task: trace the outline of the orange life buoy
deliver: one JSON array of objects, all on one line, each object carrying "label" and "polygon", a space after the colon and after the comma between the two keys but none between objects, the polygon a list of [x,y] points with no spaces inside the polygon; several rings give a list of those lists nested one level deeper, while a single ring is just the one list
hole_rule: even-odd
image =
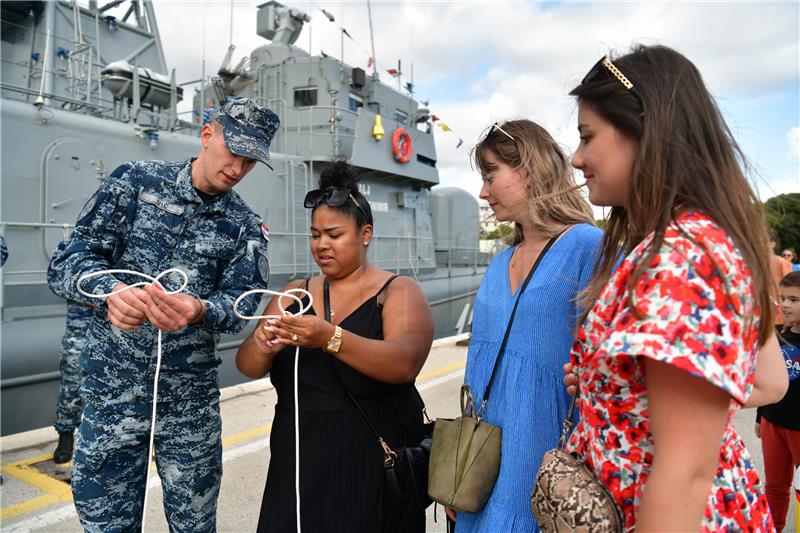
[{"label": "orange life buoy", "polygon": [[412,142],[409,134],[402,128],[398,127],[393,133],[392,142],[393,153],[396,160],[400,163],[408,163],[412,154]]}]

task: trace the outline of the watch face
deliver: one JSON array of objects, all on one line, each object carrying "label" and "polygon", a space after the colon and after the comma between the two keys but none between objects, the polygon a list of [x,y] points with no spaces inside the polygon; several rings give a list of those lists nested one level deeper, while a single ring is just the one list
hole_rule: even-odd
[{"label": "watch face", "polygon": [[330,339],[326,347],[326,350],[332,353],[337,353],[341,346],[341,339]]}]

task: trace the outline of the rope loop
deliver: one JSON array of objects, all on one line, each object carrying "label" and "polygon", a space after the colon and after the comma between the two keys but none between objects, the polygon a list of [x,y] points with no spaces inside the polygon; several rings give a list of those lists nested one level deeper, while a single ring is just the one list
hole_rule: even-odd
[{"label": "rope loop", "polygon": [[[239,318],[245,320],[279,319],[283,316],[293,316],[304,315],[312,306],[313,298],[309,291],[301,288],[294,288],[282,292],[263,289],[256,289],[245,292],[236,299],[233,305],[233,312]],[[299,458],[300,452],[298,379],[299,369],[299,345],[295,347],[293,376],[294,400],[295,460],[295,496],[296,532],[301,533],[300,507],[301,503],[300,492],[300,467]],[[239,314],[238,307],[242,299],[256,294],[265,294],[278,297],[277,304],[282,315],[254,315],[250,316]],[[289,298],[297,302],[301,309],[295,314],[287,311],[283,304],[283,298]],[[300,295],[308,296],[308,303],[304,307]]]},{"label": "rope loop", "polygon": [[[140,272],[124,269],[115,269],[103,270],[83,275],[77,280],[76,287],[79,292],[88,298],[105,299],[112,295],[121,293],[133,288],[148,285],[156,285],[165,290],[166,294],[175,294],[181,292],[187,287],[189,279],[187,273],[178,268],[170,268],[153,277]],[[160,375],[162,355],[162,332],[159,328],[157,338],[157,351],[153,390],[153,398],[150,425],[149,443],[147,455],[147,465],[145,475],[142,509],[141,528],[142,533],[146,532],[146,515],[149,497],[149,482],[152,464],[157,408],[159,379]],[[126,274],[143,278],[147,280],[128,285],[119,291],[103,294],[91,294],[82,289],[82,285],[86,280],[110,274]],[[172,274],[178,274],[183,278],[183,282],[177,289],[169,291],[160,283],[161,279]]]},{"label": "rope loop", "polygon": [[[186,272],[178,268],[171,268],[163,271],[154,277],[148,275],[140,272],[124,269],[116,269],[104,270],[83,275],[78,280],[76,286],[77,290],[86,297],[100,299],[106,298],[114,294],[118,294],[133,288],[148,285],[156,285],[163,289],[166,294],[175,294],[181,292],[188,286],[189,278]],[[118,291],[104,294],[97,294],[89,293],[82,289],[82,284],[87,280],[97,277],[106,275],[109,274],[126,274],[143,278],[147,280],[128,285],[124,288]],[[159,281],[170,274],[179,274],[184,280],[178,289],[168,291]]]},{"label": "rope loop", "polygon": [[[289,289],[284,292],[275,291],[263,289],[256,289],[245,292],[236,299],[233,305],[234,314],[239,318],[245,320],[278,319],[284,316],[292,316],[303,315],[311,308],[313,300],[312,296],[307,290],[300,288]],[[254,315],[250,316],[240,314],[238,310],[238,306],[243,299],[254,294],[266,294],[279,297],[277,303],[282,315]],[[283,304],[283,298],[289,298],[297,302],[301,308],[298,312],[294,314],[286,310]],[[302,300],[297,294],[308,296],[308,303],[304,308]]]}]

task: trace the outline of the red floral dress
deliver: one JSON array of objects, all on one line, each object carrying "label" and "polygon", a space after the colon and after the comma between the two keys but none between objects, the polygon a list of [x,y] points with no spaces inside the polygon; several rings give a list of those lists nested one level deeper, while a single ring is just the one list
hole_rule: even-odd
[{"label": "red floral dress", "polygon": [[627,296],[627,287],[653,236],[644,239],[618,267],[579,331],[570,356],[580,381],[579,411],[580,420],[568,443],[568,449],[584,454],[588,466],[612,493],[624,514],[627,529],[635,526],[638,507],[652,464],[654,447],[649,418],[643,356],[676,366],[721,388],[732,396],[715,479],[706,507],[702,531],[773,531],[772,521],[759,480],[747,450],[730,420],[749,396],[753,386],[758,333],[758,313],[755,309],[750,272],[729,236],[707,216],[692,211],[679,216],[667,230],[664,243],[637,284],[633,298],[642,318],[635,318]]}]

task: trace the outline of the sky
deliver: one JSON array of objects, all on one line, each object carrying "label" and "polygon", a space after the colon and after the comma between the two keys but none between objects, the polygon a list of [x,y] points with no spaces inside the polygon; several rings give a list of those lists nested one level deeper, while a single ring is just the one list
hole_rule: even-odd
[{"label": "sky", "polygon": [[[800,4],[796,2],[499,2],[435,1],[393,2],[374,0],[371,5],[377,62],[382,69],[395,68],[400,59],[405,73],[402,82],[409,81],[412,62],[416,99],[429,102],[429,109],[454,131],[445,132],[435,127],[440,183],[461,187],[477,196],[481,177],[469,166],[468,151],[488,125],[498,121],[525,117],[543,125],[570,154],[578,145],[576,102],[567,94],[603,54],[624,54],[633,43],[664,44],[679,50],[697,65],[754,171],[752,178],[762,200],[781,193],[800,192]],[[216,72],[231,41],[236,47],[233,63],[267,41],[256,34],[256,8],[262,1],[211,2],[156,0],[155,7],[168,67],[177,69],[178,83],[199,78],[204,57],[208,75]],[[354,38],[344,40],[344,61],[351,66],[367,67],[370,42],[367,2],[284,2],[311,16],[296,44],[316,56],[322,51],[339,59],[341,26]],[[379,67],[381,80],[396,87],[394,79]],[[331,23],[321,9],[335,16]]]}]

